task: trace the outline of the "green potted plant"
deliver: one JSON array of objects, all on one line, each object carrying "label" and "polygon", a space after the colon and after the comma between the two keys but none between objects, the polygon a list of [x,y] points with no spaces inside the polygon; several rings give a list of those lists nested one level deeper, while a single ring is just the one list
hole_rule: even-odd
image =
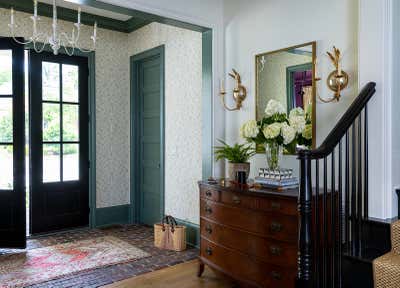
[{"label": "green potted plant", "polygon": [[239,144],[237,143],[232,146],[229,145],[225,142],[221,140],[217,140],[223,145],[221,146],[214,147],[215,151],[216,161],[224,159],[228,160],[228,177],[235,180],[237,172],[241,171],[245,171],[248,178],[250,171],[250,166],[249,159],[256,154],[256,149],[249,144]]}]

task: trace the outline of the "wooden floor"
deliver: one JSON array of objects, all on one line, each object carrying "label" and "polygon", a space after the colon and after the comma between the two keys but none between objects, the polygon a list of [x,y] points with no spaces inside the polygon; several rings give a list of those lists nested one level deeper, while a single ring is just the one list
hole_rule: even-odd
[{"label": "wooden floor", "polygon": [[179,288],[195,288],[199,287],[216,288],[231,288],[235,286],[228,281],[216,276],[217,275],[206,266],[205,272],[203,273],[202,277],[198,278],[197,275],[198,260],[192,261],[170,267],[138,276],[108,285],[103,287],[110,288],[126,288],[131,287],[150,288],[156,288],[160,287],[166,288],[170,287]]}]

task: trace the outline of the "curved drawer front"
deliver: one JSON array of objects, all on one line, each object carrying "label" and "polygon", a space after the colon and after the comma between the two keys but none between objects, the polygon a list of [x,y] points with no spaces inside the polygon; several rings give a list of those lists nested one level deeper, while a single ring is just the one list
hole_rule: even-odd
[{"label": "curved drawer front", "polygon": [[297,217],[278,214],[239,208],[221,204],[215,202],[202,199],[200,202],[200,215],[207,220],[208,219],[221,224],[230,226],[247,231],[257,233],[263,236],[268,236],[277,239],[297,243],[297,232],[298,228]]},{"label": "curved drawer front", "polygon": [[252,256],[266,262],[284,266],[296,268],[297,266],[297,244],[284,242],[261,237],[241,231],[219,225],[201,218],[201,236],[211,241],[221,245],[241,252]]},{"label": "curved drawer front", "polygon": [[204,186],[200,186],[200,198],[205,199],[216,201],[220,201],[220,197],[221,193],[218,189],[214,189],[210,187]]},{"label": "curved drawer front", "polygon": [[270,264],[259,262],[253,258],[247,256],[229,249],[224,248],[218,245],[212,243],[203,238],[201,240],[201,256],[210,261],[232,276],[240,280],[246,280],[255,283],[263,287],[274,288],[293,288],[295,283],[296,270]]},{"label": "curved drawer front", "polygon": [[[292,200],[278,197],[255,197],[249,196],[234,192],[224,191],[220,196],[220,202],[238,207],[250,209],[259,210],[287,215],[298,216],[297,203],[296,199]],[[213,198],[209,200],[214,200]]]}]

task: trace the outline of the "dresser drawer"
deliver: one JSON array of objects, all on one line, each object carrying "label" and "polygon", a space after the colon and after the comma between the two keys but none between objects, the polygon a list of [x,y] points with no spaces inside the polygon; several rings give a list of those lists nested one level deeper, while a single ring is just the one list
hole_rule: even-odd
[{"label": "dresser drawer", "polygon": [[200,228],[201,226],[201,236],[213,242],[232,249],[242,252],[244,254],[248,254],[263,261],[283,266],[297,268],[297,243],[288,243],[258,236],[239,230],[237,230],[211,222],[201,218]]},{"label": "dresser drawer", "polygon": [[297,199],[284,199],[280,197],[256,197],[228,191],[222,191],[220,202],[239,207],[278,213],[289,215],[298,216],[297,205]]},{"label": "dresser drawer", "polygon": [[202,199],[200,202],[200,214],[203,219],[210,220],[221,224],[230,226],[247,231],[257,233],[263,236],[267,236],[278,240],[282,240],[297,243],[297,234],[298,226],[297,217],[277,214],[240,208],[218,203],[211,201]]},{"label": "dresser drawer", "polygon": [[290,269],[276,265],[269,264],[257,261],[253,258],[223,247],[208,241],[202,237],[201,242],[201,257],[211,262],[230,274],[232,276],[238,279],[243,279],[253,283],[257,283],[260,287],[277,288],[293,288],[295,283],[296,269]]},{"label": "dresser drawer", "polygon": [[201,186],[200,189],[200,198],[202,199],[206,199],[216,201],[220,201],[220,197],[221,193],[218,189],[214,189],[210,187],[206,186]]}]

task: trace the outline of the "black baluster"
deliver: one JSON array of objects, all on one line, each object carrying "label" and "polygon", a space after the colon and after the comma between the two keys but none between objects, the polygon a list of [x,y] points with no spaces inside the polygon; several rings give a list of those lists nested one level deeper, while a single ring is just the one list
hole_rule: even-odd
[{"label": "black baluster", "polygon": [[358,254],[358,245],[357,224],[356,220],[357,214],[356,208],[357,210],[356,180],[356,145],[355,140],[356,142],[356,137],[355,124],[353,123],[352,127],[351,160],[351,172],[352,176],[351,183],[352,187],[351,188],[351,221],[352,233],[351,231],[352,237],[352,252],[356,253],[357,256]]},{"label": "black baluster", "polygon": [[358,246],[361,253],[361,244],[362,238],[361,240],[363,220],[362,218],[363,208],[362,209],[363,201],[363,197],[362,176],[362,120],[361,113],[358,118],[358,125],[357,129],[358,133],[357,164],[358,162],[357,173],[357,178],[358,182],[357,187],[357,211],[358,241],[359,242]]},{"label": "black baluster", "polygon": [[350,240],[351,242],[350,233],[349,217],[350,201],[350,195],[349,191],[350,189],[349,160],[349,133],[347,130],[345,137],[345,218],[344,216],[345,222],[345,240],[348,252],[350,249]]},{"label": "black baluster", "polygon": [[313,247],[312,234],[312,185],[311,162],[310,151],[306,150],[299,153],[300,163],[300,188],[298,201],[299,223],[298,258],[298,271],[296,285],[297,288],[313,288],[313,271],[312,260],[313,255],[312,251]]},{"label": "black baluster", "polygon": [[339,226],[338,237],[339,241],[338,248],[338,279],[339,279],[338,283],[339,287],[342,287],[342,244],[343,240],[342,235],[343,224],[342,222],[343,212],[342,205],[343,207],[342,192],[343,194],[342,187],[343,184],[342,179],[342,141],[339,142],[339,146],[338,157],[339,157],[338,164],[338,189],[338,204],[339,208],[338,213],[338,228]]},{"label": "black baluster", "polygon": [[319,287],[320,283],[320,250],[320,224],[319,195],[320,188],[319,187],[319,161],[318,158],[315,162],[316,171],[315,180],[315,187],[316,192],[315,193],[315,246],[314,244],[315,250],[314,248],[315,254],[315,287]]},{"label": "black baluster", "polygon": [[331,191],[330,195],[331,222],[331,241],[332,249],[331,254],[331,271],[332,283],[332,287],[336,287],[336,232],[336,204],[336,195],[335,176],[336,178],[335,171],[335,150],[333,150],[331,156]]},{"label": "black baluster", "polygon": [[369,213],[369,207],[368,201],[369,197],[368,184],[368,108],[366,104],[364,111],[364,217],[368,219]]},{"label": "black baluster", "polygon": [[325,157],[323,162],[324,166],[323,179],[323,212],[322,216],[323,220],[323,238],[324,236],[323,245],[323,287],[327,287],[328,269],[328,244],[327,223],[327,212],[328,214],[327,207],[327,158]]}]

